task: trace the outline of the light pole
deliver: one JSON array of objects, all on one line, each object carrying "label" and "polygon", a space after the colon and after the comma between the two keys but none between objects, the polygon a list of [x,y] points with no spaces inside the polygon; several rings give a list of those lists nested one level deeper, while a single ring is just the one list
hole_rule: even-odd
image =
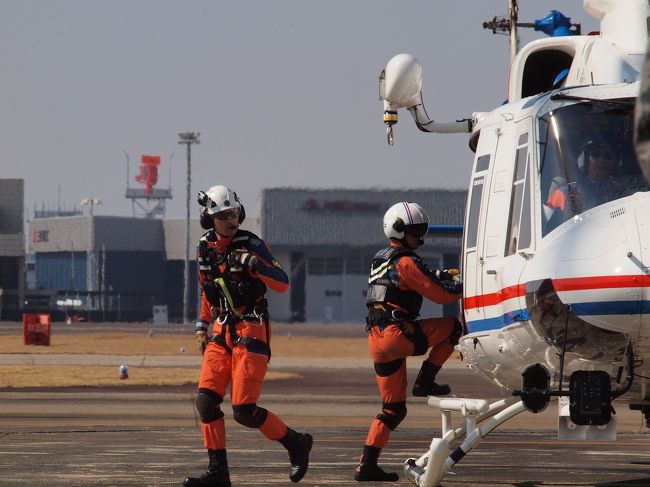
[{"label": "light pole", "polygon": [[199,138],[200,132],[178,132],[179,144],[185,144],[187,148],[186,156],[187,160],[186,195],[186,221],[185,244],[184,278],[183,305],[183,319],[184,323],[190,322],[189,315],[189,259],[190,237],[190,201],[191,179],[191,148],[192,144],[200,144]]}]

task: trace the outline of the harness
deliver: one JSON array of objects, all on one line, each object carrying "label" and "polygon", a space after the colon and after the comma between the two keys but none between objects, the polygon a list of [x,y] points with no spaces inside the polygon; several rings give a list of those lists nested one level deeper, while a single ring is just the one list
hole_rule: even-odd
[{"label": "harness", "polygon": [[[421,258],[412,251],[397,247],[388,247],[381,250],[374,256],[370,275],[368,280],[369,286],[366,299],[368,310],[366,321],[366,330],[369,331],[376,326],[382,330],[386,327],[393,325],[398,327],[404,336],[414,344],[415,350],[414,355],[421,355],[427,352],[428,346],[428,340],[422,330],[420,321],[418,319],[423,297],[415,291],[405,291],[400,289],[391,277],[395,270],[396,261],[403,256],[414,257],[418,263],[424,265]],[[412,324],[413,329],[412,333],[407,327],[406,322]]]},{"label": "harness", "polygon": [[244,345],[249,352],[266,355],[270,361],[271,356],[270,344],[258,339],[236,335],[236,324],[243,321],[259,321],[260,326],[264,323],[267,339],[270,338],[270,328],[267,301],[264,297],[267,288],[261,280],[254,278],[236,261],[236,249],[248,249],[248,241],[256,235],[245,231],[238,231],[223,254],[219,254],[209,243],[213,237],[212,232],[208,232],[200,239],[197,259],[201,274],[203,291],[213,310],[220,310],[213,317],[221,327],[221,333],[210,336],[208,340],[221,346],[231,355],[232,351],[226,340],[226,333],[228,333],[233,346]]},{"label": "harness", "polygon": [[217,344],[226,350],[228,354],[232,355],[232,348],[227,344],[226,333],[228,333],[233,346],[242,345],[251,353],[255,353],[267,356],[269,362],[271,358],[271,349],[269,344],[256,338],[241,336],[236,333],[236,324],[242,321],[252,321],[252,317],[265,325],[266,336],[270,338],[270,332],[269,315],[265,308],[263,313],[259,315],[239,315],[239,317],[229,310],[221,313],[216,317],[216,322],[221,325],[221,333],[212,335],[207,340]]},{"label": "harness", "polygon": [[[267,288],[261,280],[253,278],[246,269],[237,263],[237,250],[248,250],[248,244],[251,239],[257,237],[250,232],[238,231],[233,238],[224,253],[220,253],[210,244],[215,241],[213,231],[209,231],[200,238],[197,259],[202,280],[201,284],[207,300],[212,306],[222,309],[228,304],[234,309],[244,308],[244,314],[250,312],[263,301]],[[230,302],[227,302],[226,295],[229,295]],[[217,279],[221,279],[222,284],[217,283]]]}]

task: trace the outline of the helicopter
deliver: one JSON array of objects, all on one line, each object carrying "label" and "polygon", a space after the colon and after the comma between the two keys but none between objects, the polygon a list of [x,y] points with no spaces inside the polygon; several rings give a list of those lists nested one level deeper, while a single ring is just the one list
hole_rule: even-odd
[{"label": "helicopter", "polygon": [[[418,487],[433,487],[492,430],[523,412],[543,412],[552,401],[557,405],[558,437],[569,439],[616,439],[616,419],[611,402],[617,399],[640,411],[650,427],[650,301],[650,178],[650,64],[644,73],[650,13],[649,3],[638,0],[583,0],[585,11],[600,21],[600,31],[583,36],[556,11],[550,13],[553,37],[535,40],[520,49],[512,48],[507,101],[493,110],[451,122],[437,122],[429,117],[422,101],[422,67],[412,54],[398,54],[388,62],[379,79],[388,144],[393,144],[399,109],[407,109],[420,131],[435,133],[468,133],[473,159],[462,236],[461,274],[464,285],[462,310],[465,332],[457,348],[468,368],[511,395],[491,404],[482,399],[429,397],[428,403],[442,412],[442,433],[422,456],[405,460],[404,468],[407,478]],[[516,46],[516,0],[510,0],[510,20],[492,23],[492,28],[509,28],[512,46]],[[461,413],[464,421],[454,428],[452,412]]]}]

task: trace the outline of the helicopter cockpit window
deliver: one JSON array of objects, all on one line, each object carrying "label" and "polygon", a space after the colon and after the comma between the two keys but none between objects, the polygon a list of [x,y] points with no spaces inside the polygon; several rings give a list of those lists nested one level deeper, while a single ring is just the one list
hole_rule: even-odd
[{"label": "helicopter cockpit window", "polygon": [[542,215],[542,237],[572,217],[597,206],[648,189],[648,184],[640,170],[633,147],[634,99],[600,100],[589,99],[584,101],[556,100],[553,108],[539,118],[539,162]]}]

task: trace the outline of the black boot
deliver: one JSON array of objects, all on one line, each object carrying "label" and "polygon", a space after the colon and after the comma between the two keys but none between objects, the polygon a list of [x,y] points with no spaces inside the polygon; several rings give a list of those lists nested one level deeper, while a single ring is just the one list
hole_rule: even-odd
[{"label": "black boot", "polygon": [[304,433],[298,433],[289,427],[285,436],[278,441],[288,450],[290,462],[290,466],[289,479],[293,482],[298,482],[303,478],[307,471],[309,462],[309,456],[313,443],[313,439],[311,435]]},{"label": "black boot", "polygon": [[377,464],[378,459],[381,449],[373,446],[365,445],[361,459],[359,464],[356,468],[354,478],[357,481],[387,481],[394,482],[399,480],[398,474],[393,472],[386,472],[380,467]]},{"label": "black boot", "polygon": [[448,395],[451,391],[450,387],[446,384],[439,384],[435,383],[435,377],[441,368],[440,366],[435,365],[428,361],[424,361],[415,382],[412,392],[414,396],[422,397]]},{"label": "black boot", "polygon": [[199,477],[187,477],[183,482],[183,486],[188,487],[231,487],[227,461],[226,450],[216,450],[208,449],[209,463],[208,470]]}]

